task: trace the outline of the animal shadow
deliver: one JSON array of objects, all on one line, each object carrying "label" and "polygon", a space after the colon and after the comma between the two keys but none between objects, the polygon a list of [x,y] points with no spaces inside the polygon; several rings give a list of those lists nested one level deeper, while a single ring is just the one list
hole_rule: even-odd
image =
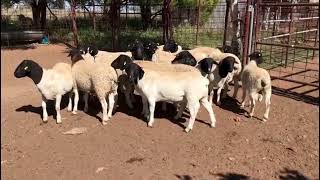
[{"label": "animal shadow", "polygon": [[[42,110],[42,106],[35,107],[35,106],[28,104],[30,105],[25,105],[20,107],[15,110],[17,112],[23,112],[27,113],[29,112],[33,113],[38,114],[41,116],[41,120],[43,117]],[[56,102],[52,100],[48,100],[46,104],[47,110],[48,115],[49,117],[53,115],[53,118],[56,119],[55,103]],[[61,110],[66,108],[68,104],[68,97],[63,96],[61,100],[61,102],[60,106]]]},{"label": "animal shadow", "polygon": [[311,179],[299,172],[295,170],[291,170],[287,168],[283,168],[285,169],[279,172],[284,175],[281,175],[280,174],[279,179],[284,180],[311,180]]},{"label": "animal shadow", "polygon": [[228,173],[224,174],[220,173],[215,175],[220,177],[219,180],[250,180],[250,177],[245,175],[234,173]]},{"label": "animal shadow", "polygon": [[188,175],[179,175],[175,174],[176,177],[180,180],[192,180],[192,177]]}]

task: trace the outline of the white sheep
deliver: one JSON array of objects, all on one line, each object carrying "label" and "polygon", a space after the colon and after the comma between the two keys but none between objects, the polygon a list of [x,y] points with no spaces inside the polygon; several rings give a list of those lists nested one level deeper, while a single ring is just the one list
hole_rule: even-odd
[{"label": "white sheep", "polygon": [[43,122],[47,122],[48,118],[46,107],[46,101],[55,99],[55,107],[57,115],[56,119],[56,123],[62,123],[60,112],[60,106],[62,95],[69,93],[69,101],[67,110],[70,111],[72,110],[72,106],[71,95],[70,91],[72,91],[73,85],[73,80],[71,70],[71,65],[64,63],[58,63],[54,65],[51,69],[47,69],[43,68],[37,63],[32,60],[23,60],[18,66],[15,71],[14,74],[16,78],[28,77],[32,79],[35,84],[42,95]]},{"label": "white sheep", "polygon": [[201,47],[203,48],[197,48],[201,50],[199,50],[199,54],[207,54],[208,57],[203,59],[199,61],[188,51],[184,51],[178,54],[172,62],[174,64],[179,63],[197,67],[203,74],[203,75],[208,77],[210,82],[209,89],[209,95],[210,93],[209,100],[210,104],[212,104],[213,94],[213,89],[218,89],[217,94],[217,104],[220,104],[220,94],[223,87],[226,88],[222,96],[225,96],[228,88],[228,83],[233,80],[235,85],[233,97],[235,98],[237,94],[239,86],[240,75],[241,69],[241,63],[238,57],[232,54],[228,53],[222,53],[219,49],[211,48],[207,48]]},{"label": "white sheep", "polygon": [[148,126],[152,128],[154,121],[154,115],[155,103],[158,101],[182,102],[178,112],[175,118],[181,117],[182,113],[186,106],[187,106],[190,111],[190,118],[189,123],[185,131],[189,132],[193,127],[194,122],[201,103],[205,108],[208,112],[210,117],[211,123],[211,127],[215,127],[215,117],[211,106],[208,101],[208,87],[209,83],[208,79],[204,78],[197,70],[191,71],[167,72],[169,71],[157,71],[148,69],[144,69],[135,63],[117,62],[117,66],[121,69],[125,69],[126,72],[129,77],[129,80],[135,84],[135,90],[142,96],[142,100],[144,105],[149,104],[149,119]]},{"label": "white sheep", "polygon": [[241,108],[245,108],[246,96],[248,93],[250,100],[251,108],[249,116],[252,117],[254,113],[255,103],[256,100],[262,101],[264,95],[265,98],[266,110],[263,117],[263,121],[267,121],[269,117],[269,113],[271,102],[272,87],[271,83],[271,79],[269,73],[264,69],[257,66],[257,64],[258,64],[262,63],[262,54],[259,52],[255,52],[249,55],[250,59],[250,62],[244,67],[241,78],[243,91],[243,95],[241,103]]},{"label": "white sheep", "polygon": [[[78,49],[81,53],[81,55],[85,60],[94,62],[99,63],[103,63],[110,66],[113,61],[118,58],[123,58],[124,55],[130,57],[131,59],[131,52],[117,52],[117,54],[114,53],[111,57],[109,52],[106,52],[107,56],[103,56],[105,51],[99,51],[100,55],[96,55],[97,48],[93,47],[89,46],[90,47]],[[133,85],[132,85],[127,81],[125,77],[121,78],[120,78],[118,82],[118,86],[120,90],[120,92],[124,93],[125,97],[126,103],[130,109],[133,109],[133,105],[131,99],[133,100],[134,99],[130,97],[132,94],[133,88],[132,90]],[[83,97],[85,102],[84,111],[87,112],[88,110],[88,102],[89,94],[85,92]],[[119,71],[116,73],[120,74],[123,72]]]},{"label": "white sheep", "polygon": [[[78,49],[73,49],[68,56],[72,57],[71,58],[72,64],[72,72],[74,80],[75,97],[74,102],[74,106],[73,113],[76,114],[79,97],[77,90],[81,90],[87,93],[92,92],[96,94],[101,104],[103,113],[102,123],[104,126],[111,117],[114,104],[114,98],[117,93],[117,83],[118,75],[115,69],[114,70],[111,66],[104,63],[94,62],[86,60],[82,57]],[[108,96],[109,104],[109,108],[106,100],[106,96]]]}]

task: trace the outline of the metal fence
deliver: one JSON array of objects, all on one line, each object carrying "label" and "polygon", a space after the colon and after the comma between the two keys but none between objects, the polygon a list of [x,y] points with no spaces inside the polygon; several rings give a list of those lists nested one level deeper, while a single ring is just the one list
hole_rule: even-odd
[{"label": "metal fence", "polygon": [[[172,24],[173,38],[184,47],[188,48],[192,48],[197,45],[218,46],[222,46],[223,42],[223,35],[225,27],[224,19],[225,17],[226,4],[223,0],[212,6],[205,6],[198,8],[197,6],[191,7],[181,7],[177,6],[171,8],[172,14]],[[120,50],[125,49],[134,39],[151,40],[162,42],[162,35],[163,31],[162,24],[163,23],[161,11],[164,4],[152,4],[151,7],[152,20],[146,30],[142,20],[141,5],[127,2],[120,6],[119,12],[120,16],[119,23],[119,42]],[[111,20],[109,15],[111,4],[80,7],[76,7],[76,19],[80,44],[94,43],[99,47],[105,49],[112,49],[112,27],[109,25]],[[46,30],[49,34],[51,39],[58,39],[63,41],[72,42],[73,37],[72,32],[71,9],[58,9],[50,8],[51,12],[47,11],[47,21]],[[32,14],[31,7],[28,6],[15,9],[11,8],[8,9],[2,8],[2,24],[1,31],[30,30],[35,30],[32,26],[28,26],[18,18],[21,15],[27,18],[32,18]],[[95,15],[95,22],[94,24],[92,18]]]},{"label": "metal fence", "polygon": [[280,81],[283,87],[285,83],[285,91],[289,93],[292,92],[297,92],[301,95],[319,97],[319,33],[319,4],[311,3],[263,3],[259,0],[255,6],[255,23],[254,27],[255,31],[254,43],[252,48],[260,51],[263,53],[265,62],[262,66],[269,70],[272,78],[277,86],[280,87]]}]

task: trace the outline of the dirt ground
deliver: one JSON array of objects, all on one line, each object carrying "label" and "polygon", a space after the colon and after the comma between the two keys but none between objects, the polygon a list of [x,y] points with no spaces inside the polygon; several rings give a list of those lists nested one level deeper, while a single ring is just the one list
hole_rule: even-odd
[{"label": "dirt ground", "polygon": [[[243,112],[232,98],[223,99],[221,108],[214,104],[213,108],[217,121],[215,128],[209,128],[208,114],[201,108],[193,129],[190,133],[183,132],[187,121],[183,120],[177,121],[171,120],[175,112],[169,107],[168,113],[162,113],[160,109],[156,109],[156,119],[153,128],[149,128],[139,115],[141,105],[138,99],[133,112],[129,112],[123,102],[123,98],[119,97],[119,106],[110,123],[103,127],[99,121],[102,114],[99,102],[91,100],[88,114],[83,112],[83,103],[80,99],[78,115],[73,115],[66,110],[66,96],[62,104],[62,124],[58,125],[55,121],[53,102],[48,104],[49,122],[44,124],[41,119],[41,96],[30,78],[17,79],[12,75],[16,67],[23,59],[33,59],[46,69],[58,62],[70,62],[66,52],[66,46],[59,44],[57,45],[38,45],[33,49],[1,50],[1,179],[42,179],[65,180],[74,179],[139,179],[186,180],[223,179],[227,180],[236,179],[297,179],[302,178],[319,179],[319,106],[273,94],[269,121],[265,123],[260,122],[265,108],[263,103],[258,103],[254,118],[250,119],[246,118]],[[64,135],[63,133],[75,127],[86,127],[88,132],[78,135]],[[236,116],[240,118],[239,122],[235,121]],[[239,100],[242,92],[240,91],[238,97]]]}]

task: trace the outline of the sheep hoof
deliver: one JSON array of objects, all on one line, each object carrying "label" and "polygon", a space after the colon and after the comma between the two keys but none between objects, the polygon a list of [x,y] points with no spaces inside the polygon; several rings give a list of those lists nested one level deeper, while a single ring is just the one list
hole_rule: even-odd
[{"label": "sheep hoof", "polygon": [[69,108],[68,106],[67,111],[70,112],[72,111],[72,107]]},{"label": "sheep hoof", "polygon": [[263,117],[263,120],[261,121],[265,122],[269,119],[267,117]]},{"label": "sheep hoof", "polygon": [[147,126],[151,128],[153,127],[153,124],[152,123],[148,123],[148,125]]},{"label": "sheep hoof", "polygon": [[48,120],[47,119],[43,119],[43,123],[46,123],[44,124],[48,123]]},{"label": "sheep hoof", "polygon": [[212,129],[213,128],[215,127],[215,123],[213,123],[210,125]]},{"label": "sheep hoof", "polygon": [[217,105],[219,105],[220,107],[221,103],[220,101],[219,101],[217,101]]},{"label": "sheep hoof", "polygon": [[88,108],[84,108],[84,112],[87,113],[88,112]]},{"label": "sheep hoof", "polygon": [[78,113],[76,111],[72,111],[72,114],[76,115]]},{"label": "sheep hoof", "polygon": [[103,120],[102,123],[102,125],[107,125],[108,124],[108,120]]},{"label": "sheep hoof", "polygon": [[57,120],[56,122],[57,124],[61,124],[63,122],[61,120]]},{"label": "sheep hoof", "polygon": [[185,128],[185,132],[188,133],[190,130],[191,132],[191,128]]}]

